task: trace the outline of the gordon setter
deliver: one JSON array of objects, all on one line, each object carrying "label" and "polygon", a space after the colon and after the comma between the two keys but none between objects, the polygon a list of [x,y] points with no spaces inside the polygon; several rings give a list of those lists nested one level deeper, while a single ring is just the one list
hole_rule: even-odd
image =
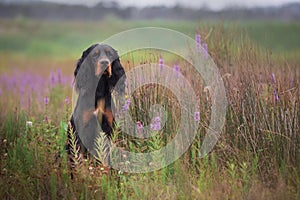
[{"label": "gordon setter", "polygon": [[117,93],[124,93],[125,85],[125,80],[126,78],[124,69],[121,64],[116,50],[110,46],[105,44],[94,44],[83,52],[81,57],[78,61],[74,72],[75,82],[75,89],[78,95],[76,105],[69,124],[68,135],[67,151],[70,156],[71,144],[70,145],[71,131],[77,142],[76,145],[77,150],[79,148],[81,153],[86,153],[87,150],[94,151],[96,134],[100,131],[98,126],[94,126],[97,124],[96,120],[98,120],[102,130],[108,138],[110,138],[114,125],[114,121],[111,104],[112,100],[112,91],[118,82],[119,85]]}]

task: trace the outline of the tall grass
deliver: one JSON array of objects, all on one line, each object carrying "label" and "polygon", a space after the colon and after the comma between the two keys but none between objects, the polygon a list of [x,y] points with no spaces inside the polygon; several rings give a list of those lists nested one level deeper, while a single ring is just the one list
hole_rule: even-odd
[{"label": "tall grass", "polygon": [[[1,132],[0,139],[1,155],[0,164],[1,170],[0,199],[159,199],[298,199],[300,195],[300,134],[299,87],[300,73],[298,64],[290,64],[287,60],[274,58],[271,53],[260,48],[248,38],[247,33],[225,29],[223,25],[209,26],[207,25],[198,30],[208,45],[210,54],[218,66],[225,85],[228,102],[225,127],[217,144],[211,153],[203,159],[199,158],[200,149],[210,117],[210,102],[200,77],[196,77],[192,68],[182,60],[177,58],[172,60],[172,55],[165,63],[171,67],[177,61],[182,74],[191,81],[193,88],[199,92],[198,99],[201,118],[198,134],[187,152],[178,160],[169,166],[155,172],[139,174],[128,174],[113,169],[108,171],[91,159],[83,160],[76,167],[75,171],[71,171],[67,161],[67,156],[64,150],[70,105],[64,103],[65,94],[70,92],[70,88],[61,86],[49,87],[49,104],[46,106],[36,98],[32,97],[32,102],[41,105],[32,108],[30,113],[26,107],[20,110],[20,94],[11,94],[9,90],[2,88],[0,107],[4,111],[1,115]],[[146,125],[151,123],[151,116],[145,114],[153,102],[162,105],[167,113],[166,124],[157,136],[146,139],[138,139],[116,130],[111,141],[115,144],[135,152],[149,152],[160,148],[174,137],[180,115],[178,102],[170,90],[160,86],[150,85],[141,88],[133,93],[129,109],[135,122],[139,121]],[[149,56],[137,57],[125,56],[121,59],[127,70],[139,63],[159,62],[159,56],[155,52]],[[33,121],[32,126],[26,125],[26,121]],[[15,97],[9,100],[3,94]],[[139,62],[134,60],[140,58]],[[9,102],[9,109],[6,102]]]}]

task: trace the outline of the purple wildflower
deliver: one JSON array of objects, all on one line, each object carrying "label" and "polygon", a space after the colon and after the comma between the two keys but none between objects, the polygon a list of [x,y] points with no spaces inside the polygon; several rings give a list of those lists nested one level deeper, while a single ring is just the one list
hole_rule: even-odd
[{"label": "purple wildflower", "polygon": [[65,103],[67,106],[70,102],[68,97],[66,97],[65,99]]},{"label": "purple wildflower", "polygon": [[275,103],[278,103],[279,99],[279,96],[277,91],[276,90],[275,88],[274,93],[274,99]]},{"label": "purple wildflower", "polygon": [[196,112],[194,112],[194,118],[195,122],[199,122],[200,120],[200,112],[198,111]]},{"label": "purple wildflower", "polygon": [[62,82],[62,78],[61,71],[59,68],[57,71],[57,79],[59,84],[63,83]]},{"label": "purple wildflower", "polygon": [[22,84],[20,87],[20,92],[22,96],[25,94],[25,86]]},{"label": "purple wildflower", "polygon": [[139,121],[135,124],[137,125],[137,129],[140,134],[141,130],[142,132],[143,126],[142,122]]},{"label": "purple wildflower", "polygon": [[128,98],[125,103],[122,107],[123,112],[126,112],[129,108],[131,102],[130,98]]},{"label": "purple wildflower", "polygon": [[44,99],[44,104],[47,105],[48,105],[49,101],[49,99],[47,95]]},{"label": "purple wildflower", "polygon": [[161,123],[160,122],[156,124],[155,123],[155,128],[153,129],[157,131],[161,130]]},{"label": "purple wildflower", "polygon": [[7,82],[7,86],[6,89],[10,91],[12,91],[15,87],[16,89],[17,83],[17,79],[16,81],[17,77],[14,75],[10,76],[12,77],[6,77],[8,78]]},{"label": "purple wildflower", "polygon": [[157,123],[159,122],[160,124],[161,120],[161,119],[158,115],[157,118],[156,116],[154,120],[156,124]]},{"label": "purple wildflower", "polygon": [[293,76],[290,76],[290,86],[293,87],[294,85],[294,80]]},{"label": "purple wildflower", "polygon": [[0,87],[0,97],[2,94],[2,89]]},{"label": "purple wildflower", "polygon": [[201,35],[197,33],[195,36],[196,46],[196,50],[199,54],[201,51],[201,47],[200,49],[201,45]]},{"label": "purple wildflower", "polygon": [[155,130],[153,131],[157,131],[161,130],[161,118],[158,116],[154,118],[153,123],[150,124],[150,129]]},{"label": "purple wildflower", "polygon": [[50,86],[53,87],[54,87],[56,83],[55,80],[55,75],[54,71],[52,71],[50,77]]},{"label": "purple wildflower", "polygon": [[178,77],[178,76],[180,72],[180,68],[178,64],[176,63],[174,66],[174,71],[177,77]]},{"label": "purple wildflower", "polygon": [[204,58],[207,59],[208,57],[208,47],[207,43],[203,43],[202,45]]},{"label": "purple wildflower", "polygon": [[49,123],[49,119],[47,115],[45,117],[45,122],[48,123]]},{"label": "purple wildflower", "polygon": [[159,67],[162,69],[164,65],[164,61],[161,55],[160,56],[159,63]]},{"label": "purple wildflower", "polygon": [[273,73],[272,72],[271,77],[272,83],[275,84],[276,82],[275,74]]},{"label": "purple wildflower", "polygon": [[127,104],[126,104],[122,106],[122,111],[125,112],[129,109],[129,105]]},{"label": "purple wildflower", "polygon": [[152,122],[150,125],[150,129],[153,130],[154,130],[154,124]]}]

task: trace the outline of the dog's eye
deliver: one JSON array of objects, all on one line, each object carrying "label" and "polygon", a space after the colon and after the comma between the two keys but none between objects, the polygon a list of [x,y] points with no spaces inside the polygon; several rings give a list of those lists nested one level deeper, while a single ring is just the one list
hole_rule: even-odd
[{"label": "dog's eye", "polygon": [[99,55],[99,50],[96,50],[93,55],[93,57],[98,57]]},{"label": "dog's eye", "polygon": [[109,51],[108,51],[105,53],[109,56],[112,56],[112,53]]},{"label": "dog's eye", "polygon": [[112,53],[110,49],[108,48],[105,49],[105,54],[108,56],[112,56]]}]

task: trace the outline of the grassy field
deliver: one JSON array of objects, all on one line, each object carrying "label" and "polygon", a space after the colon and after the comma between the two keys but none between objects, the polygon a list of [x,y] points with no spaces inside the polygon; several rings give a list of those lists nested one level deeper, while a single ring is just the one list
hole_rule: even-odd
[{"label": "grassy field", "polygon": [[[1,171],[0,188],[0,199],[300,199],[300,87],[300,27],[300,23],[266,22],[197,22],[175,21],[124,21],[113,19],[97,22],[64,21],[60,22],[32,20],[19,18],[12,20],[0,20],[0,167]],[[72,179],[65,152],[66,128],[71,112],[72,84],[74,67],[83,50],[93,43],[100,42],[113,34],[129,29],[144,26],[157,26],[177,30],[193,38],[198,32],[208,46],[209,52],[219,69],[224,82],[228,104],[225,125],[220,138],[211,153],[204,158],[199,158],[200,147],[207,130],[211,112],[211,101],[207,96],[202,81],[195,78],[193,69],[174,55],[160,54],[156,51],[142,52],[144,56],[137,54],[123,56],[121,60],[126,70],[133,69],[135,63],[159,62],[159,55],[163,55],[166,64],[172,66],[177,62],[183,75],[190,80],[192,86],[199,94],[200,127],[197,136],[188,150],[179,160],[167,167],[151,173],[135,174],[124,173],[114,170],[107,172],[90,159],[77,164]],[[138,140],[116,130],[112,141],[132,151],[143,153],[159,149],[172,137],[178,125],[180,115],[178,102],[170,92],[157,86],[140,89],[151,99],[155,99],[151,103],[164,105],[168,115],[165,127],[160,131],[158,137],[153,137],[146,140]],[[139,93],[135,92],[129,108],[134,119],[148,125],[151,120],[143,111],[151,107]]]}]

